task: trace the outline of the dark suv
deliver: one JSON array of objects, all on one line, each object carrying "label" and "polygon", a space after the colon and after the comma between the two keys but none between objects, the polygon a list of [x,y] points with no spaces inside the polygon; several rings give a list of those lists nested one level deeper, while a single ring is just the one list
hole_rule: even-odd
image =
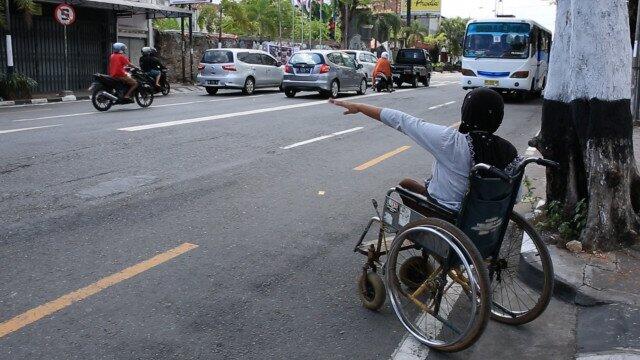
[{"label": "dark suv", "polygon": [[419,82],[425,86],[429,86],[433,67],[427,51],[422,49],[400,49],[397,54],[392,70],[393,74],[393,80],[398,88],[404,83],[408,83],[417,88]]}]

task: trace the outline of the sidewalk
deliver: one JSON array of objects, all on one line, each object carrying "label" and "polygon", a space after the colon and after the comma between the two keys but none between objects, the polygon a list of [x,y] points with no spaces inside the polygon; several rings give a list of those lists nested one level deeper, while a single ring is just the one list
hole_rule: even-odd
[{"label": "sidewalk", "polygon": [[[9,106],[35,104],[41,104],[57,102],[66,102],[84,100],[90,99],[89,91],[83,90],[76,92],[72,95],[63,96],[59,94],[51,93],[46,93],[34,94],[32,98],[28,99],[4,101],[0,101],[0,107]],[[171,84],[171,93],[185,93],[202,91],[202,89],[194,85],[185,85],[175,83],[177,84]]]},{"label": "sidewalk", "polygon": [[[628,249],[607,253],[590,254],[584,253],[572,253],[555,245],[548,246],[553,261],[555,277],[555,288],[554,295],[565,301],[577,305],[576,338],[576,358],[593,360],[606,359],[640,359],[640,276],[640,249]],[[635,146],[634,150],[636,159],[640,158],[640,128],[634,128],[633,138]],[[544,177],[539,173],[531,175],[537,188],[535,193],[540,194],[540,189],[544,188]]]}]

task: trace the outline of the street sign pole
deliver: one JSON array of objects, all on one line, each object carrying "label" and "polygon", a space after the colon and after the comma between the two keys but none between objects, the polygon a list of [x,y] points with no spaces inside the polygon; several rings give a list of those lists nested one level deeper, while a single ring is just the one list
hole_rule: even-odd
[{"label": "street sign pole", "polygon": [[67,27],[65,24],[64,29],[64,51],[65,73],[65,87],[64,91],[65,95],[69,92],[69,71],[68,66],[69,68],[68,61],[68,44],[67,31]]}]

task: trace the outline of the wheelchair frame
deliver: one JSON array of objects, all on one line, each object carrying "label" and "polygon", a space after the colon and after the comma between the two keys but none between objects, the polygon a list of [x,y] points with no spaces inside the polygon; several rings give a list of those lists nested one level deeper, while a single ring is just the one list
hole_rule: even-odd
[{"label": "wheelchair frame", "polygon": [[[382,257],[388,255],[391,245],[387,240],[387,234],[394,233],[399,237],[401,231],[406,225],[427,217],[403,204],[401,200],[394,199],[391,195],[395,194],[416,202],[418,206],[434,214],[432,217],[440,218],[456,227],[459,214],[432,201],[426,196],[414,193],[401,187],[395,187],[387,191],[383,208],[380,213],[376,199],[372,200],[377,215],[370,219],[353,250],[368,257],[362,269],[362,275],[359,281],[359,291],[363,294],[370,270],[377,276],[379,268],[385,274],[388,259],[382,262]],[[517,195],[517,191],[527,165],[534,162],[540,165],[556,167],[557,163],[552,161],[538,158],[530,158],[521,162],[515,172],[516,176],[510,176],[498,169],[484,164],[477,164],[472,170],[471,175],[476,175],[479,170],[511,183],[518,182],[511,200],[506,218],[502,222],[498,239],[489,251],[482,255],[483,260],[488,266],[488,270],[491,279],[497,272],[496,281],[500,281],[501,270],[506,267],[506,259],[502,265],[499,255]],[[450,259],[445,259],[446,268],[440,276],[448,276],[468,292],[471,288],[471,283],[475,284],[475,280],[467,278],[456,272],[455,265],[451,266]],[[419,308],[437,318],[441,299],[443,295],[441,288],[433,303],[434,308],[430,309],[413,297],[425,287],[426,281],[412,295],[408,296]],[[379,224],[378,238],[373,242],[363,242],[375,222]],[[381,299],[376,297],[372,303],[366,303],[363,299],[363,305],[372,310],[378,310],[384,303],[386,294]],[[491,300],[491,295],[488,300],[501,311],[515,318],[514,313]],[[419,248],[414,245],[406,245],[403,237],[400,251]],[[408,330],[413,333],[403,319],[400,319]],[[406,229],[402,234],[406,233],[415,228]],[[549,304],[547,298],[543,310]],[[425,251],[424,246],[421,251],[424,257]],[[453,247],[458,254],[460,249]],[[438,319],[445,324],[445,319]],[[551,265],[550,270],[552,275],[553,270]]]}]

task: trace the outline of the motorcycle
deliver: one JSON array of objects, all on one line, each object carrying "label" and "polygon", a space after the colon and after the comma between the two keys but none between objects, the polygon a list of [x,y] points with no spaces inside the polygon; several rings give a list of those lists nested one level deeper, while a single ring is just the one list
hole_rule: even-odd
[{"label": "motorcycle", "polygon": [[167,69],[163,67],[160,71],[161,71],[160,83],[160,87],[155,86],[155,79],[148,75],[144,73],[145,80],[154,90],[154,94],[161,93],[165,96],[170,93],[170,84],[167,79]]},{"label": "motorcycle", "polygon": [[376,75],[375,80],[374,90],[378,92],[381,92],[385,90],[391,91],[389,87],[392,85],[385,75],[380,73]]},{"label": "motorcycle", "polygon": [[[114,105],[120,105],[133,103],[134,101],[130,99],[125,99],[124,96],[128,89],[127,85],[115,78],[102,74],[94,74],[92,83],[89,89],[93,106],[99,111],[107,111]],[[146,74],[139,69],[131,66],[129,70],[132,77],[138,82],[138,86],[134,93],[135,102],[141,107],[146,108],[153,104],[155,88],[146,81]]]}]

